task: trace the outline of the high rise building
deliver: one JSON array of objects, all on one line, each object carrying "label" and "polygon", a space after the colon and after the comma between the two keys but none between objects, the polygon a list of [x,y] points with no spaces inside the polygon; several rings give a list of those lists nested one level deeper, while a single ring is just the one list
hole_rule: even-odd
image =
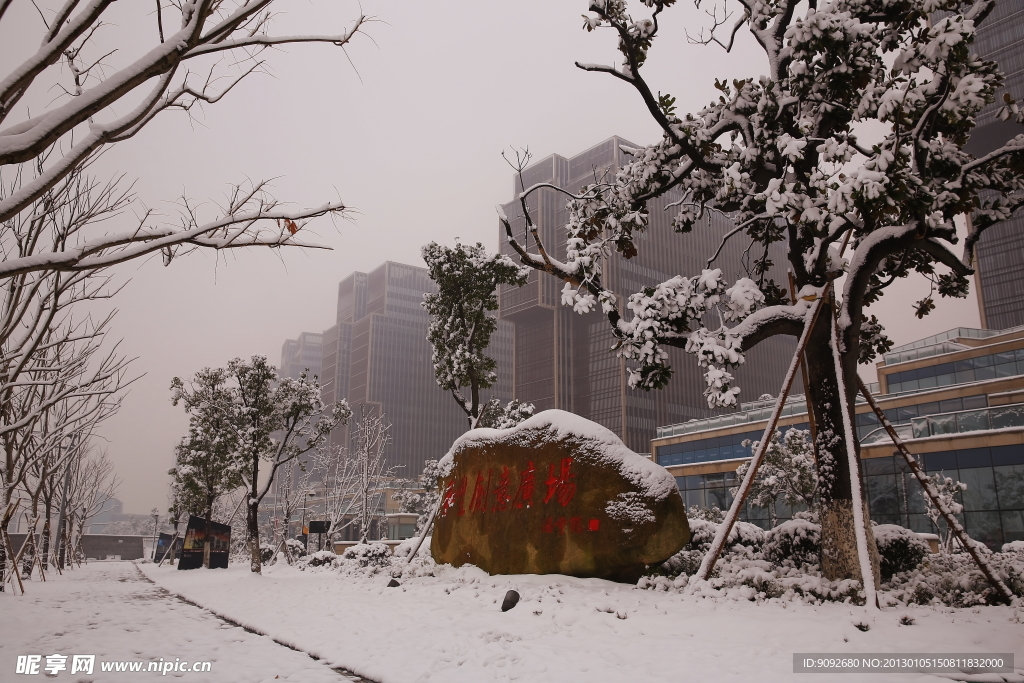
[{"label": "high rise building", "polygon": [[[441,458],[467,426],[466,417],[450,395],[438,387],[434,378],[430,343],[426,340],[429,317],[421,305],[425,293],[437,291],[427,269],[393,262],[386,262],[368,273],[356,272],[339,282],[336,324],[323,333],[322,370],[323,399],[328,403],[345,398],[356,412],[363,406],[383,412],[391,424],[392,444],[387,451],[389,466],[402,465],[399,476],[412,477],[421,473],[425,460]],[[484,394],[506,400],[511,399],[511,368],[512,324],[500,321],[487,352],[498,362],[498,383]],[[350,428],[340,427],[332,436],[332,445],[346,445],[351,436]]]},{"label": "high rise building", "polygon": [[[723,411],[710,411],[703,393],[706,384],[694,358],[677,349],[667,349],[675,375],[665,390],[646,392],[628,388],[626,364],[610,350],[614,340],[606,317],[597,311],[582,316],[560,304],[561,281],[534,270],[523,288],[501,287],[499,318],[515,323],[514,394],[518,400],[535,404],[538,410],[558,408],[584,416],[614,431],[633,450],[647,453],[657,426],[712,416]],[[679,274],[699,274],[732,225],[726,217],[711,211],[685,239],[672,231],[672,196],[649,201],[650,228],[635,238],[640,255],[628,261],[615,254],[604,263],[605,284],[624,297]],[[583,185],[610,177],[628,160],[620,146],[637,147],[622,138],[613,137],[569,159],[555,154],[534,163],[514,180],[513,195],[538,183],[548,183],[569,191],[578,191]],[[775,338],[764,341],[746,355],[746,364],[734,373],[746,401],[766,393],[777,393],[795,348],[795,339]],[[532,193],[527,206],[543,243],[558,259],[565,259],[565,227],[568,219],[565,195],[549,188]],[[748,241],[739,236],[725,244],[714,264],[731,280],[744,275],[743,265]],[[525,244],[526,223],[518,200],[503,206],[517,237]],[[786,280],[782,258],[776,258],[772,277],[783,286]],[[503,252],[517,258],[505,240],[504,228],[499,222],[499,240]]]},{"label": "high rise building", "polygon": [[303,371],[307,371],[309,376],[320,376],[321,368],[323,337],[321,333],[302,332],[297,339],[288,339],[283,343],[279,371],[279,376],[298,379]]},{"label": "high rise building", "polygon": [[[977,118],[977,127],[973,132],[965,149],[978,157],[990,152],[1024,131],[1024,127],[1014,121],[1000,121],[994,116],[1003,103],[1003,93],[1007,92],[1018,98],[1024,94],[1024,5],[1021,0],[1001,0],[978,31],[973,50],[986,58],[996,60],[1006,77],[1003,88],[997,92],[995,102],[984,109]],[[1024,216],[1019,211],[1016,216],[986,230],[977,246],[977,274],[975,280],[983,328],[1003,329],[1024,325],[1024,232]]]}]

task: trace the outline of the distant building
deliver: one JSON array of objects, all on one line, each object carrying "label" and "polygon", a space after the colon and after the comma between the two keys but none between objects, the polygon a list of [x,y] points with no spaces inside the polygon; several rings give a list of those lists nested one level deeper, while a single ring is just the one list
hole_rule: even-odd
[{"label": "distant building", "polygon": [[[583,316],[560,304],[561,281],[533,270],[524,288],[502,287],[500,291],[500,319],[515,323],[514,397],[537,406],[538,411],[553,408],[567,410],[602,424],[620,436],[631,450],[646,453],[658,425],[707,417],[724,411],[710,411],[703,393],[706,384],[694,358],[677,349],[667,349],[675,375],[665,390],[647,392],[628,388],[626,364],[610,350],[614,340],[607,318],[597,311]],[[605,285],[624,297],[677,275],[699,274],[733,223],[719,213],[710,212],[684,240],[670,226],[675,213],[668,205],[676,197],[663,197],[649,202],[649,229],[635,238],[640,255],[628,260],[615,255],[604,263]],[[610,177],[629,160],[620,146],[638,146],[614,136],[569,159],[555,154],[534,163],[514,179],[513,195],[540,182],[575,192],[586,184]],[[764,341],[746,355],[746,363],[734,373],[745,397],[777,392],[796,346],[794,339],[779,337]],[[565,195],[548,188],[532,193],[528,206],[543,242],[556,258],[565,259],[565,226],[568,221]],[[726,244],[713,266],[721,269],[730,281],[744,275],[740,262],[749,241],[736,238]],[[526,223],[518,200],[502,206],[516,234],[525,238]],[[771,275],[779,285],[787,286],[783,259],[778,257]],[[498,223],[500,251],[518,259],[507,243],[502,224]]]},{"label": "distant building", "polygon": [[321,370],[323,339],[323,333],[302,332],[297,339],[287,339],[282,346],[281,360],[279,368],[279,376],[298,379],[303,371],[308,371],[309,376],[320,376]]},{"label": "distant building", "polygon": [[[986,230],[978,244],[976,286],[980,306],[982,326],[991,329],[1006,329],[1024,324],[1024,216],[1019,211],[1014,217]],[[990,152],[1022,132],[1021,125],[1012,120],[1003,122],[994,115],[1003,104],[1003,92],[1018,96],[1024,91],[1024,43],[1021,39],[1021,28],[1024,23],[1024,7],[1018,2],[1000,2],[995,5],[991,13],[977,33],[973,50],[986,58],[996,60],[1006,76],[1003,88],[996,92],[995,102],[984,109],[977,118],[977,127],[972,132],[966,150],[979,157]]]},{"label": "distant building", "polygon": [[123,502],[116,498],[111,498],[104,504],[100,513],[88,520],[85,530],[86,534],[102,534],[106,533],[106,527],[112,523],[122,521],[125,517],[123,509]]},{"label": "distant building", "polygon": [[[364,405],[383,412],[391,423],[392,444],[388,449],[388,464],[402,466],[397,475],[413,478],[421,473],[425,460],[443,457],[457,437],[467,430],[467,419],[450,394],[438,388],[434,377],[430,345],[426,338],[430,318],[421,305],[425,293],[437,291],[426,268],[391,262],[386,262],[368,273],[356,272],[339,282],[336,324],[323,333],[321,381],[324,401],[330,404],[345,397],[356,412]],[[511,398],[511,363],[512,325],[500,321],[488,351],[498,364],[498,383],[483,394],[506,401]],[[332,445],[348,445],[351,428],[340,427],[332,435]]]},{"label": "distant building", "polygon": [[[960,498],[965,510],[960,517],[971,537],[997,549],[1007,542],[1024,539],[1024,327],[1000,331],[959,328],[893,349],[877,364],[879,383],[869,388],[911,451],[929,474],[939,473],[968,484]],[[737,485],[735,469],[752,456],[748,442],[761,438],[774,402],[765,401],[744,405],[742,413],[662,427],[650,446],[654,458],[674,475],[686,505],[729,507],[733,501],[729,488]],[[873,522],[898,524],[918,532],[933,533],[920,487],[867,403],[860,399],[855,410],[864,488]],[[792,396],[779,423],[781,431],[808,428],[807,407],[803,396]],[[742,519],[767,527],[768,511],[746,505]],[[775,510],[780,521],[789,518],[798,511],[778,503]]]}]

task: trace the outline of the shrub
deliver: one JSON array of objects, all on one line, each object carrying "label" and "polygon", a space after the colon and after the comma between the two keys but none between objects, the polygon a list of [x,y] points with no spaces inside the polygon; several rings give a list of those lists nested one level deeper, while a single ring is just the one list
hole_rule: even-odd
[{"label": "shrub", "polygon": [[269,563],[273,558],[275,547],[263,542],[260,547],[260,559],[262,564],[265,565]]},{"label": "shrub", "polygon": [[295,539],[287,539],[286,544],[287,550],[293,559],[303,557],[307,555],[307,549],[303,543]]},{"label": "shrub", "polygon": [[910,530],[898,525],[885,524],[874,526],[873,531],[879,553],[881,577],[885,581],[889,580],[895,574],[915,569],[922,561],[928,553],[928,546],[926,542]]},{"label": "shrub", "polygon": [[779,564],[789,562],[796,566],[804,564],[818,564],[821,544],[820,539],[820,526],[804,519],[792,519],[766,532],[763,550],[765,558],[772,562]]},{"label": "shrub", "polygon": [[381,543],[369,543],[367,544],[359,544],[346,549],[342,555],[343,560],[350,561],[355,561],[361,567],[373,566],[378,567],[384,567],[390,564],[391,551],[387,544]]},{"label": "shrub", "polygon": [[333,551],[323,550],[308,556],[306,564],[311,567],[316,567],[333,564],[337,560],[337,556]]},{"label": "shrub", "polygon": [[[708,551],[720,524],[692,517],[689,520],[691,535],[689,543],[679,552],[667,560],[654,571],[659,574],[674,577],[681,574],[693,575],[699,567],[704,554]],[[750,556],[760,551],[765,541],[765,533],[758,526],[744,522],[736,522],[727,539],[723,554],[740,553]]]}]

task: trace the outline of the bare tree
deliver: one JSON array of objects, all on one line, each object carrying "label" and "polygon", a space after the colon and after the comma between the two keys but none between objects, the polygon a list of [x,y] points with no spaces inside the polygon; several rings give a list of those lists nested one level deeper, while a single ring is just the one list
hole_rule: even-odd
[{"label": "bare tree", "polygon": [[330,536],[335,539],[345,528],[358,528],[361,543],[367,543],[372,525],[384,522],[380,517],[384,507],[383,491],[387,481],[395,477],[396,467],[387,467],[385,452],[390,442],[390,426],[385,415],[363,405],[360,409],[359,417],[353,427],[354,433],[351,448],[335,447],[330,451],[323,449],[316,455],[317,465],[324,473],[323,479],[326,518],[331,522]]},{"label": "bare tree", "polygon": [[[154,16],[153,47],[117,70],[107,59],[119,48],[104,41],[104,19],[114,0],[66,0],[55,12],[39,8],[45,23],[39,49],[0,78],[0,174],[7,173],[10,191],[0,196],[0,221],[5,227],[93,159],[106,147],[132,138],[160,113],[173,110],[189,112],[198,104],[214,105],[244,78],[263,69],[262,53],[267,47],[295,43],[321,43],[344,48],[372,19],[361,14],[349,28],[333,35],[272,36],[268,32],[276,0],[185,0],[166,7],[158,3]],[[219,219],[198,221],[191,202],[186,201],[180,225],[156,223],[157,216],[146,210],[130,229],[88,235],[73,226],[53,233],[52,227],[21,220],[31,238],[24,252],[5,254],[0,269],[0,279],[33,272],[93,270],[162,250],[167,265],[181,247],[222,249],[255,246],[316,246],[295,237],[306,220],[326,214],[338,214],[346,209],[341,202],[329,202],[314,208],[285,211],[267,194],[264,182],[235,190]],[[29,91],[49,85],[46,74],[58,72],[71,80],[63,84],[64,99],[15,123],[11,121],[18,104]],[[178,28],[164,36],[164,12],[178,14]],[[116,189],[116,183],[105,186],[114,202],[123,205],[131,196]],[[34,170],[31,178],[22,178],[26,163]],[[112,114],[112,105],[126,105],[122,114]],[[10,2],[0,2],[0,22]]]}]

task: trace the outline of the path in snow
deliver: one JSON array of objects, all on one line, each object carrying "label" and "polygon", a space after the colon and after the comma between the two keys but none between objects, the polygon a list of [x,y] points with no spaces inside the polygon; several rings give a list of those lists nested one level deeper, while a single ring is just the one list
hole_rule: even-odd
[{"label": "path in snow", "polygon": [[[48,573],[46,583],[35,581],[26,584],[27,594],[0,593],[0,680],[55,680],[71,682],[142,681],[155,677],[169,679],[175,677],[185,683],[213,681],[332,683],[361,680],[340,673],[300,652],[227,622],[203,609],[178,599],[145,578],[133,562],[93,562],[59,576],[54,572]],[[211,661],[209,673],[154,673],[101,672],[101,661],[158,661]],[[41,655],[44,667],[46,655],[67,655],[67,669],[48,679],[41,668],[39,676],[16,676],[17,655]],[[97,655],[93,675],[69,674],[73,654]]]},{"label": "path in snow", "polygon": [[[435,575],[400,579],[401,586],[389,588],[390,573],[359,577],[324,568],[304,571],[281,563],[253,576],[245,564],[214,571],[178,571],[145,563],[140,570],[167,590],[312,654],[331,664],[384,683],[677,683],[681,681],[785,683],[946,683],[950,680],[1024,683],[1024,613],[1007,607],[960,609],[916,606],[875,612],[849,605],[755,604],[742,599],[706,599],[603,581],[554,575],[489,576],[475,567],[436,567]],[[912,673],[857,676],[846,674],[793,674],[793,652],[874,653],[1015,652],[1017,672],[998,676],[938,676]],[[508,588],[516,588],[523,597],[515,608],[503,614],[499,607]],[[913,626],[900,625],[904,615],[915,621]]]}]

